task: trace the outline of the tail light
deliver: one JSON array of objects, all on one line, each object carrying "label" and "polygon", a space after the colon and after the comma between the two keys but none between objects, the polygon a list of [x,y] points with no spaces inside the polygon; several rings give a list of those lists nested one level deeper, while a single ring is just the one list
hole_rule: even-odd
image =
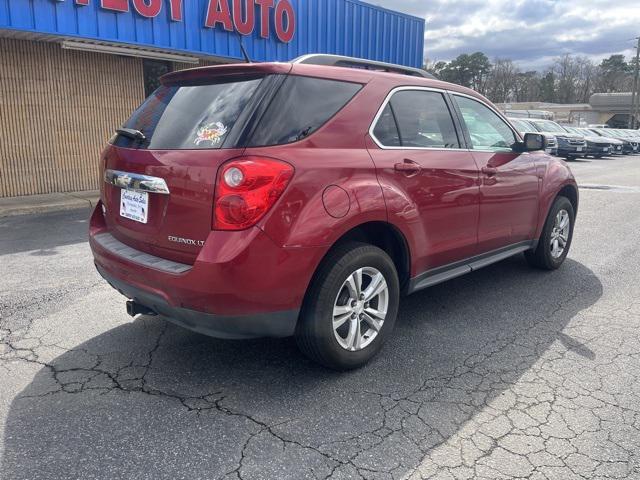
[{"label": "tail light", "polygon": [[248,156],[233,160],[223,165],[219,170],[215,190],[213,230],[242,230],[254,225],[267,213],[284,191],[293,175],[294,169],[290,164],[275,159],[253,156]]}]

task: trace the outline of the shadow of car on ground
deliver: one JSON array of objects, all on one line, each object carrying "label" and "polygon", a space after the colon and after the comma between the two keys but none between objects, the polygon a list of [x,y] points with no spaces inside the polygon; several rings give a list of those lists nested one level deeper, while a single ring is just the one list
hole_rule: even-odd
[{"label": "shadow of car on ground", "polygon": [[299,354],[292,339],[225,341],[206,337],[178,328],[160,318],[144,317],[101,334],[48,362],[12,403],[6,423],[1,470],[6,478],[239,478],[276,478],[353,477],[362,472],[403,474],[417,467],[434,448],[446,441],[497,402],[508,401],[515,384],[525,378],[541,396],[552,388],[531,372],[555,341],[590,362],[594,352],[562,331],[576,314],[594,304],[602,295],[602,284],[588,268],[570,258],[558,272],[543,272],[530,269],[521,257],[516,257],[403,299],[395,331],[379,355],[364,368],[342,374],[320,368]]}]

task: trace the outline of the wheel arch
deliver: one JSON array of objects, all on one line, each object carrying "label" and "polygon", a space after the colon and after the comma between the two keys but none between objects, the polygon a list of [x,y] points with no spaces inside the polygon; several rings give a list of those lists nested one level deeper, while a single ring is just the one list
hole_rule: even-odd
[{"label": "wheel arch", "polygon": [[559,196],[563,196],[567,198],[571,203],[574,210],[574,214],[577,215],[579,201],[578,200],[578,190],[576,186],[572,184],[566,184],[559,190],[554,199]]},{"label": "wheel arch", "polygon": [[[309,286],[311,286],[315,280],[318,272],[331,252],[336,248],[345,243],[352,242],[360,242],[376,246],[386,252],[393,261],[397,271],[400,282],[401,292],[406,291],[406,287],[409,283],[411,268],[411,254],[408,242],[404,235],[397,227],[390,223],[385,221],[370,221],[360,224],[349,229],[336,239],[319,262],[312,276]],[[308,293],[310,288],[306,288]]]}]

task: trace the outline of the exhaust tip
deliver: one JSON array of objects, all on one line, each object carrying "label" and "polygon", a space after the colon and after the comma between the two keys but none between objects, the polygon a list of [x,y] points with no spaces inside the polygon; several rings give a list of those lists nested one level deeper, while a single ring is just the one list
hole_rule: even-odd
[{"label": "exhaust tip", "polygon": [[138,314],[155,316],[157,313],[151,309],[139,303],[134,300],[128,300],[126,303],[126,308],[127,314],[133,317],[137,316]]}]

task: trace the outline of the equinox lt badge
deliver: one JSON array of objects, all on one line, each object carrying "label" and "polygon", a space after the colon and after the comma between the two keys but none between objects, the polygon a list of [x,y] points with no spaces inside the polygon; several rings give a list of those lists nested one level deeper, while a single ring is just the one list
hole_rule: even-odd
[{"label": "equinox lt badge", "polygon": [[169,235],[168,237],[168,241],[171,242],[178,243],[195,246],[204,246],[205,242],[204,240],[198,240],[190,239],[179,237]]}]

